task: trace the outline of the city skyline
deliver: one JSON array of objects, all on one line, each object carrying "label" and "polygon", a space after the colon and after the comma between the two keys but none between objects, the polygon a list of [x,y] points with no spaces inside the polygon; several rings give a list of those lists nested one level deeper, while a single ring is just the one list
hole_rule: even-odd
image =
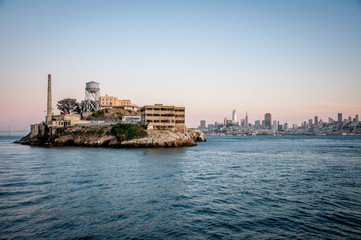
[{"label": "city skyline", "polygon": [[[206,128],[208,124],[213,125],[216,123],[223,124],[226,120],[230,123],[238,124],[239,126],[243,126],[244,121],[244,125],[248,127],[249,124],[253,126],[257,125],[256,122],[260,122],[260,125],[264,124],[263,128],[264,127],[270,127],[268,124],[271,124],[272,128],[275,124],[276,121],[277,124],[286,124],[290,125],[301,126],[305,123],[312,125],[313,124],[317,124],[321,122],[326,123],[335,122],[352,121],[356,118],[358,122],[360,114],[350,115],[345,115],[341,112],[342,113],[337,113],[335,117],[329,116],[324,119],[321,118],[317,115],[313,116],[309,118],[305,118],[299,122],[289,122],[287,121],[283,122],[277,119],[272,119],[272,113],[265,113],[263,118],[255,119],[252,123],[247,119],[249,119],[248,112],[246,112],[244,118],[240,117],[239,120],[234,121],[233,117],[237,110],[233,109],[232,112],[232,118],[230,119],[226,117],[222,120],[224,121],[214,120],[208,121],[204,119],[200,120],[200,126],[197,127]],[[267,125],[267,118],[270,121]]]},{"label": "city skyline", "polygon": [[240,120],[248,113],[248,123],[263,119],[265,113],[272,113],[272,118],[284,123],[301,123],[315,116],[327,122],[329,116],[337,120],[337,113],[343,113],[344,118],[361,113],[361,67],[361,3],[357,1],[277,1],[273,2],[263,1],[229,1],[225,3],[214,1],[186,1],[178,2],[156,1],[76,1],[0,1],[0,63],[2,67],[0,74],[1,83],[0,106],[3,112],[0,118],[0,127],[11,125],[27,129],[30,124],[45,120],[47,74],[52,74],[53,88],[53,108],[56,112],[56,102],[64,98],[84,99],[84,87],[86,82],[93,81],[99,82],[102,96],[108,95],[130,100],[140,106],[159,103],[186,107],[186,127],[198,127],[201,118],[208,122],[223,121],[224,116],[231,120],[231,110],[235,109]]}]

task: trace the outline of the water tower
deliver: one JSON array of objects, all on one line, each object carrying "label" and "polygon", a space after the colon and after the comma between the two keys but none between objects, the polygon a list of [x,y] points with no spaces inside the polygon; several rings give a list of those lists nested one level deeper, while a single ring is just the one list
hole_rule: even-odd
[{"label": "water tower", "polygon": [[86,83],[85,94],[84,104],[83,108],[83,112],[93,112],[98,110],[100,106],[99,98],[100,94],[100,92],[99,83],[92,81]]}]

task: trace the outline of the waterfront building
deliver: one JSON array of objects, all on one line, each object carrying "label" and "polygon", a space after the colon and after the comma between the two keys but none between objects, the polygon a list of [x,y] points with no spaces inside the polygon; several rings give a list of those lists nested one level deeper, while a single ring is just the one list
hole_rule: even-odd
[{"label": "waterfront building", "polygon": [[237,114],[235,109],[233,109],[232,117],[232,121],[233,123],[237,123],[238,119],[237,121]]},{"label": "waterfront building", "polygon": [[342,122],[342,113],[338,113],[338,122]]},{"label": "waterfront building", "polygon": [[269,129],[272,127],[272,117],[271,113],[266,113],[265,116],[265,127]]},{"label": "waterfront building", "polygon": [[205,120],[201,120],[200,123],[200,128],[206,128],[206,121]]},{"label": "waterfront building", "polygon": [[141,123],[147,126],[148,129],[169,130],[177,131],[184,133],[186,129],[185,124],[185,107],[165,106],[162,104],[157,104],[153,105],[146,105],[141,108]]},{"label": "waterfront building", "polygon": [[120,107],[129,107],[132,105],[130,100],[120,100],[116,97],[105,95],[107,96],[101,96],[99,97],[100,105],[101,108],[105,108]]}]

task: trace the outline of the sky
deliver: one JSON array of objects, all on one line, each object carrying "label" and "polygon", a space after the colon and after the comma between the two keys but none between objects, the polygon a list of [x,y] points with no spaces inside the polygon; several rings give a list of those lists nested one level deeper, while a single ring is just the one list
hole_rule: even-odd
[{"label": "sky", "polygon": [[207,124],[231,118],[232,110],[236,109],[239,119],[248,114],[250,122],[264,119],[264,114],[270,112],[274,120],[278,120],[282,123],[300,123],[316,115],[325,121],[330,117],[336,119],[339,111],[346,117],[361,114],[361,1],[345,0],[253,1],[231,0],[221,1],[205,0],[159,1],[145,0],[122,1],[38,0],[0,0],[0,130],[11,124],[15,128],[29,129],[29,125],[45,120],[47,81],[47,74],[52,74],[53,104],[56,113],[56,102],[64,98],[84,99],[86,81],[99,81],[101,94],[130,100],[139,106],[159,103],[186,107],[186,126],[197,127],[200,120],[206,120]]}]

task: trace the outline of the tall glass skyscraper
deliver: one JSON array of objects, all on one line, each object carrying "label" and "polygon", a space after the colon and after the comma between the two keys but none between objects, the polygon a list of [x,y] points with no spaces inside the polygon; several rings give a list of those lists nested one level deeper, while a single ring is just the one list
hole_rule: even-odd
[{"label": "tall glass skyscraper", "polygon": [[235,109],[234,108],[232,115],[232,122],[235,123],[237,122],[237,114]]}]

